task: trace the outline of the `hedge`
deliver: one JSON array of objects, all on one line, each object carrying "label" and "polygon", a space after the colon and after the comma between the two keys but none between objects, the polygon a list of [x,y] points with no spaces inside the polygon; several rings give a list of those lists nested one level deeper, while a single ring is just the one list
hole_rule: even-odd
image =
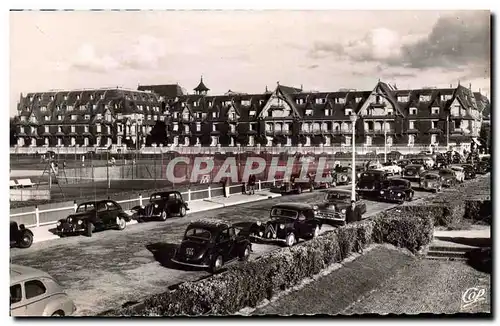
[{"label": "hedge", "polygon": [[386,242],[415,252],[432,240],[433,226],[433,218],[431,214],[407,214],[394,210],[380,214],[372,219],[350,224],[326,233],[312,240],[301,243],[291,248],[286,248],[268,253],[256,260],[238,264],[223,273],[195,282],[187,282],[180,285],[176,290],[151,296],[142,304],[134,308],[126,308],[106,313],[105,315],[137,316],[208,315],[230,315],[247,306],[254,307],[264,300],[269,299],[278,293],[297,284],[305,278],[312,277],[333,263],[340,262],[354,252],[359,252],[372,243]]}]

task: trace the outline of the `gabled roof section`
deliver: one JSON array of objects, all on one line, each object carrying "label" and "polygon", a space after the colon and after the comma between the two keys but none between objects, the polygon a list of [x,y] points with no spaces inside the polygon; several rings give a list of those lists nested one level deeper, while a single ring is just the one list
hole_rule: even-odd
[{"label": "gabled roof section", "polygon": [[199,92],[203,92],[211,90],[207,87],[205,85],[203,82],[203,77],[201,77],[200,82],[196,88],[194,88],[194,91]]},{"label": "gabled roof section", "polygon": [[279,85],[278,86],[273,93],[264,107],[259,114],[260,118],[264,112],[268,110],[273,97],[276,97],[286,102],[291,109],[292,116],[299,118],[302,118],[303,116],[296,106],[295,103],[290,94],[285,91],[286,90],[291,88],[283,88],[283,86]]},{"label": "gabled roof section", "polygon": [[365,111],[370,103],[368,101],[372,95],[378,95],[383,97],[392,104],[395,110],[400,116],[404,116],[403,112],[399,106],[395,97],[393,93],[393,89],[385,83],[379,81],[372,91],[369,96],[365,97],[362,104],[357,111],[357,114],[360,114],[364,109]]},{"label": "gabled roof section", "polygon": [[290,94],[297,93],[301,93],[302,91],[302,89],[300,88],[293,87],[281,85],[278,84],[277,88],[281,90],[283,92]]}]

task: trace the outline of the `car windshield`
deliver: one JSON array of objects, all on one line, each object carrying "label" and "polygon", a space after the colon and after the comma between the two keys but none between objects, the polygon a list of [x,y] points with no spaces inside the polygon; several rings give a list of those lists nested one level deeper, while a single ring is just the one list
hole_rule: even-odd
[{"label": "car windshield", "polygon": [[424,160],[422,159],[415,159],[410,162],[413,164],[423,164],[424,162]]},{"label": "car windshield", "polygon": [[382,174],[371,172],[363,172],[361,175],[361,179],[367,180],[371,180],[376,179]]},{"label": "car windshield", "polygon": [[454,175],[453,171],[449,170],[442,170],[438,173],[442,176],[452,176]]},{"label": "car windshield", "polygon": [[211,239],[212,237],[212,235],[210,231],[206,229],[202,228],[191,228],[186,231],[185,236],[187,238],[192,238],[199,239],[207,241]]},{"label": "car windshield", "polygon": [[84,212],[95,209],[95,207],[94,203],[84,203],[79,205],[76,211],[78,213]]},{"label": "car windshield", "polygon": [[296,219],[298,215],[298,211],[289,209],[277,208],[273,208],[271,211],[271,218],[274,219],[284,217]]},{"label": "car windshield", "polygon": [[173,199],[175,198],[175,194],[173,193],[171,193],[167,195],[165,194],[155,194],[151,195],[151,196],[150,200],[153,201],[163,199]]},{"label": "car windshield", "polygon": [[396,186],[398,187],[405,186],[406,188],[407,184],[408,183],[403,180],[390,180],[387,184],[387,186]]},{"label": "car windshield", "polygon": [[406,166],[406,170],[410,170],[412,171],[419,170],[420,168],[420,166],[410,165],[408,166]]},{"label": "car windshield", "polygon": [[335,192],[331,192],[326,194],[326,200],[329,201],[350,201],[350,197],[351,197],[349,193]]},{"label": "car windshield", "polygon": [[434,174],[427,174],[423,177],[426,179],[430,180],[434,180],[439,179],[439,176],[438,176]]}]

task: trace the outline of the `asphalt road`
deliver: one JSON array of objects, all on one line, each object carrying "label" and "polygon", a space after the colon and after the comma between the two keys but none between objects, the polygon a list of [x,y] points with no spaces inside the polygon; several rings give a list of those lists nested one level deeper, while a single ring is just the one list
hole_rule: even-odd
[{"label": "asphalt road", "polygon": [[[226,220],[232,223],[262,221],[267,220],[270,208],[278,202],[316,202],[325,196],[320,190],[310,193],[278,197],[274,199],[214,210],[190,214],[183,218],[175,218],[162,222],[152,222],[133,225],[123,231],[110,230],[93,234],[92,238],[77,236],[37,243],[28,249],[11,248],[11,262],[44,270],[56,278],[75,303],[78,309],[75,315],[94,315],[100,312],[122,306],[125,302],[138,301],[150,294],[163,292],[170,286],[187,281],[193,281],[209,275],[208,271],[192,269],[188,270],[172,265],[170,259],[176,247],[180,242],[188,222],[202,218],[217,218]],[[367,201],[367,216],[372,215],[396,205],[387,203]],[[254,244],[251,260],[266,252],[279,249],[280,245],[268,244]],[[414,198],[417,199],[433,195],[428,193],[416,192]],[[333,228],[324,225],[322,232]]]}]

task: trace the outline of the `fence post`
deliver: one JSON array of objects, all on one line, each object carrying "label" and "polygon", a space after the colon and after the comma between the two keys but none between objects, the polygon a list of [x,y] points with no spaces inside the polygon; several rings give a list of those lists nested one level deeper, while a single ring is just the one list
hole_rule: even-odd
[{"label": "fence post", "polygon": [[36,223],[36,227],[39,227],[40,226],[40,222],[39,209],[37,204],[35,207],[35,213]]},{"label": "fence post", "polygon": [[75,199],[74,201],[74,210],[76,213],[77,209],[77,203]]},{"label": "fence post", "polygon": [[262,190],[261,181],[262,180],[258,180],[258,186],[260,188],[258,188],[260,192]]},{"label": "fence post", "polygon": [[139,194],[139,203],[141,207],[143,204],[143,199],[142,194]]},{"label": "fence post", "polygon": [[208,199],[211,199],[211,188],[209,184],[208,189]]},{"label": "fence post", "polygon": [[188,202],[192,201],[191,200],[191,191],[189,187],[188,189]]},{"label": "fence post", "polygon": [[276,180],[277,179],[273,178],[273,187],[277,186],[276,185]]}]

